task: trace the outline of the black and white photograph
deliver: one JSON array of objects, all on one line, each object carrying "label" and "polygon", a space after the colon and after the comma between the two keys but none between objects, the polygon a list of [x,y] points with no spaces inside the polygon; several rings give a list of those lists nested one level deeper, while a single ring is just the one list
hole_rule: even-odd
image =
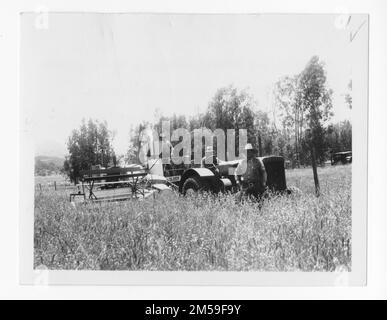
[{"label": "black and white photograph", "polygon": [[[367,112],[368,32],[369,16],[365,14],[163,14],[144,13],[50,12],[42,8],[37,12],[20,13],[20,97],[21,121],[27,136],[23,141],[28,173],[32,177],[33,236],[33,269],[51,271],[138,271],[209,272],[220,272],[298,273],[350,274],[354,269],[354,173],[353,167],[363,165],[365,144],[356,149],[352,138],[368,134],[356,128],[356,123],[365,123]],[[360,220],[365,221],[367,212],[359,212]]]}]

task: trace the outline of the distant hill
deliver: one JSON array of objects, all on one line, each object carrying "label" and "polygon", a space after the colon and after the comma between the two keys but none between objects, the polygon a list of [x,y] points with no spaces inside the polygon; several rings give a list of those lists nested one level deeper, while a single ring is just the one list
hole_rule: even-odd
[{"label": "distant hill", "polygon": [[64,158],[47,156],[36,156],[35,159],[35,175],[40,176],[44,176],[56,174],[59,174],[63,168]]}]

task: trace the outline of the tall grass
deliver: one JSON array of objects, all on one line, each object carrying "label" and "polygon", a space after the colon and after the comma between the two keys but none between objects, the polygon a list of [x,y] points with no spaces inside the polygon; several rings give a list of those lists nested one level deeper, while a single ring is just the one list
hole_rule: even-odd
[{"label": "tall grass", "polygon": [[350,166],[320,169],[321,197],[315,198],[313,191],[313,181],[311,169],[292,170],[287,173],[289,185],[298,186],[304,193],[287,196],[273,196],[263,202],[262,207],[252,202],[236,203],[234,195],[184,197],[171,193],[143,201],[132,201],[72,206],[68,200],[67,193],[55,192],[37,193],[35,199],[35,211],[34,262],[35,266],[43,264],[51,269],[133,270],[204,270],[307,271],[332,271],[339,267],[351,268],[351,170]]}]

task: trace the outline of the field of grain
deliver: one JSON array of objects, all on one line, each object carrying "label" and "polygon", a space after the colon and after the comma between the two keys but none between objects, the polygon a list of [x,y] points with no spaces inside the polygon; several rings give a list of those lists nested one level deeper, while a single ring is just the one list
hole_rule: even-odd
[{"label": "field of grain", "polygon": [[351,165],[342,166],[319,168],[321,197],[315,198],[312,170],[308,168],[286,171],[288,186],[295,186],[303,192],[287,196],[274,196],[264,201],[261,208],[255,203],[236,203],[235,195],[203,196],[188,198],[171,193],[143,201],[128,201],[74,206],[68,202],[68,191],[35,191],[34,266],[44,265],[50,269],[127,270],[184,270],[207,271],[211,270],[246,271],[333,271],[339,268],[351,269]]}]

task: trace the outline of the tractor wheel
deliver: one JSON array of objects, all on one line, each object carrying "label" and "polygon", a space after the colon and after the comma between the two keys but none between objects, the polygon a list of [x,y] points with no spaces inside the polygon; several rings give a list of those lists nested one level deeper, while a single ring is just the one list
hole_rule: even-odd
[{"label": "tractor wheel", "polygon": [[199,177],[192,177],[190,178],[189,178],[184,182],[182,190],[183,191],[183,195],[185,195],[190,194],[188,195],[194,194],[201,191],[208,191],[209,189],[208,183],[207,183],[204,181]]}]

